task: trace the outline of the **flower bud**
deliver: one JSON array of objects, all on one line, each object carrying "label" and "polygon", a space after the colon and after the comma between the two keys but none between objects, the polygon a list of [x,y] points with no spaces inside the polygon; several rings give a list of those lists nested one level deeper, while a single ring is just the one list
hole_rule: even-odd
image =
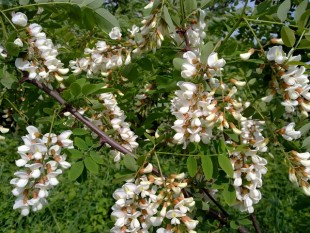
[{"label": "flower bud", "polygon": [[27,20],[28,20],[26,15],[24,13],[18,12],[15,14],[13,11],[12,16],[12,22],[17,25],[24,27],[27,25]]},{"label": "flower bud", "polygon": [[240,58],[243,60],[248,60],[250,57],[255,51],[252,47],[247,53],[240,54]]}]

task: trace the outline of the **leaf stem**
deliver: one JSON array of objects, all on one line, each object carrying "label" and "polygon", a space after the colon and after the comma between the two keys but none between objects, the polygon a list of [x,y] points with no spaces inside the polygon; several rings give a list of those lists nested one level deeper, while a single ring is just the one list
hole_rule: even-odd
[{"label": "leaf stem", "polygon": [[8,37],[8,36],[5,25],[4,26],[4,22],[1,16],[0,18],[0,22],[1,24],[4,37],[6,40]]}]

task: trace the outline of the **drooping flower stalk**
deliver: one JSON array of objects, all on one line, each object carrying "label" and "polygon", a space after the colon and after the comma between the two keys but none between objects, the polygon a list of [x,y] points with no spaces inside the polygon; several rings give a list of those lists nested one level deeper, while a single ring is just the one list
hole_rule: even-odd
[{"label": "drooping flower stalk", "polygon": [[15,187],[12,191],[13,195],[17,197],[13,209],[21,209],[21,214],[25,216],[29,214],[30,210],[35,211],[41,210],[47,203],[46,199],[49,194],[49,190],[51,189],[59,183],[57,176],[61,174],[63,169],[68,169],[71,165],[66,160],[66,155],[61,152],[62,148],[73,148],[73,141],[69,139],[72,132],[68,130],[63,132],[59,135],[51,133],[47,133],[43,135],[40,132],[35,126],[27,126],[28,135],[22,137],[24,145],[18,147],[18,151],[17,151],[21,158],[15,161],[17,166],[23,168],[23,169],[16,172],[14,174],[17,178],[12,179],[10,183]]}]

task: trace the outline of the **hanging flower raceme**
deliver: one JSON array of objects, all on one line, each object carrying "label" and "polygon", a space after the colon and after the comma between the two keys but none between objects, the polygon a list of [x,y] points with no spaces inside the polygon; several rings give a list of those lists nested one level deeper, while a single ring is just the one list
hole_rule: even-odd
[{"label": "hanging flower raceme", "polygon": [[199,221],[191,219],[187,214],[191,212],[195,205],[195,202],[192,197],[185,197],[182,191],[187,185],[184,173],[171,175],[168,177],[159,177],[152,174],[153,165],[149,163],[146,167],[140,170],[140,175],[135,179],[129,180],[120,188],[116,190],[113,195],[116,202],[112,208],[113,212],[111,214],[115,221],[115,225],[110,231],[115,233],[124,232],[153,232],[155,229],[157,233],[164,232],[177,232],[181,229],[187,229],[188,233],[194,230]]},{"label": "hanging flower raceme", "polygon": [[310,152],[299,153],[296,151],[291,151],[290,155],[290,163],[291,161],[289,172],[289,178],[291,182],[302,188],[305,194],[309,196],[310,196]]},{"label": "hanging flower raceme", "polygon": [[[105,111],[92,117],[91,120],[100,127],[102,124],[102,120],[108,118],[113,128],[118,134],[113,135],[116,137],[121,137],[115,139],[120,142],[120,144],[128,150],[132,152],[136,148],[138,147],[138,143],[136,141],[137,137],[131,129],[129,124],[125,121],[126,117],[123,110],[120,109],[114,96],[112,93],[104,93],[99,95],[99,99],[103,104],[106,109]],[[118,161],[121,159],[122,153],[116,150],[111,150],[111,152],[114,157],[114,161]]]},{"label": "hanging flower raceme", "polygon": [[[227,64],[223,58],[219,58],[217,53],[213,52],[206,58],[202,58],[202,53],[200,48],[203,42],[199,33],[192,30],[186,31],[188,39],[186,47],[192,49],[183,54],[184,62],[181,67],[181,76],[188,81],[201,82],[197,84],[190,82],[177,82],[180,89],[175,92],[175,96],[172,101],[171,112],[177,119],[172,127],[176,132],[173,138],[175,143],[179,144],[183,144],[183,149],[186,148],[189,142],[198,143],[201,141],[205,144],[209,144],[215,136],[228,132],[237,135],[241,145],[231,141],[226,142],[230,145],[229,156],[234,172],[234,185],[236,192],[236,207],[241,211],[246,211],[250,213],[254,211],[253,204],[258,203],[261,198],[261,194],[259,190],[262,185],[262,175],[267,172],[266,165],[267,161],[258,155],[258,152],[266,152],[268,140],[264,138],[262,131],[263,121],[252,120],[243,116],[243,110],[249,106],[250,102],[244,102],[237,97],[238,87],[246,86],[246,82],[231,78],[229,83],[224,83],[222,76],[223,67]],[[248,54],[242,55],[241,59],[247,59],[255,51],[251,49]],[[199,14],[203,19],[203,11]]]},{"label": "hanging flower raceme", "polygon": [[[277,93],[283,96],[283,100],[281,103],[285,108],[287,116],[290,116],[295,113],[299,114],[300,113],[308,117],[308,113],[310,112],[310,88],[308,75],[304,73],[306,70],[304,66],[290,65],[290,62],[298,61],[302,60],[300,55],[294,56],[290,55],[286,55],[281,46],[273,46],[267,53],[267,59],[272,62],[274,62],[272,65],[275,70],[276,70],[277,74],[271,81],[271,85],[270,85],[273,89],[269,90],[274,94]],[[269,100],[270,98],[264,98]]]},{"label": "hanging flower raceme", "polygon": [[266,174],[267,170],[266,167],[267,161],[263,158],[257,155],[257,150],[246,150],[240,151],[230,151],[230,159],[234,169],[234,182],[233,184],[236,190],[237,197],[237,202],[235,206],[241,211],[246,211],[250,213],[254,212],[253,204],[255,204],[259,202],[261,198],[261,193],[258,189],[262,187],[262,175]]},{"label": "hanging flower raceme", "polygon": [[23,13],[17,12],[19,13],[13,14],[12,22],[17,25],[25,27],[26,25],[26,31],[29,37],[23,40],[21,38],[17,38],[14,42],[16,45],[21,47],[25,44],[28,46],[27,53],[23,58],[16,58],[15,65],[19,70],[28,72],[28,79],[35,79],[39,81],[47,84],[52,83],[55,79],[61,83],[70,69],[63,67],[63,63],[57,58],[58,52],[57,47],[53,43],[51,39],[47,38],[46,34],[42,31],[42,27],[38,24],[34,23],[27,26],[27,18]]},{"label": "hanging flower raceme", "polygon": [[[122,46],[121,44],[115,45],[108,45],[106,41],[97,41],[94,48],[86,48],[84,51],[85,57],[78,59],[70,61],[70,66],[72,70],[73,74],[78,75],[86,71],[88,76],[100,74],[103,76],[107,76],[114,69],[121,66],[129,64],[131,61],[131,47],[136,43],[132,40],[129,40],[123,44],[127,46]],[[114,27],[109,34],[111,39],[120,41],[123,38],[119,27]]]},{"label": "hanging flower raceme", "polygon": [[66,155],[61,153],[62,148],[73,148],[73,142],[68,137],[73,133],[70,131],[65,131],[59,135],[49,133],[42,135],[36,127],[32,126],[27,127],[28,134],[22,137],[24,145],[18,147],[18,151],[17,151],[21,158],[15,161],[17,166],[23,168],[13,174],[17,177],[12,179],[10,183],[15,187],[12,191],[13,195],[17,197],[13,209],[21,209],[21,213],[24,217],[29,214],[30,210],[35,211],[41,210],[45,204],[47,206],[47,198],[49,194],[49,190],[59,183],[57,176],[61,174],[63,169],[68,169],[71,165],[66,160]]},{"label": "hanging flower raceme", "polygon": [[[184,149],[190,141],[197,143],[201,141],[205,144],[209,144],[213,136],[213,128],[217,128],[220,132],[227,128],[231,128],[236,134],[240,134],[240,130],[231,122],[227,121],[227,114],[230,114],[237,122],[247,119],[242,116],[242,112],[246,106],[240,100],[235,98],[237,91],[236,86],[245,86],[243,82],[231,78],[231,82],[234,86],[230,89],[227,84],[221,82],[217,77],[221,75],[221,72],[225,63],[224,59],[219,59],[217,53],[210,53],[205,64],[200,62],[200,55],[188,50],[182,57],[186,59],[181,68],[181,76],[187,79],[193,79],[197,76],[203,78],[211,91],[206,91],[206,87],[202,84],[196,84],[189,82],[177,82],[180,89],[175,92],[176,97],[172,100],[171,113],[177,117],[172,128],[177,132],[174,136],[174,141],[178,144],[183,144]],[[217,92],[222,93],[219,99]]]},{"label": "hanging flower raceme", "polygon": [[234,145],[230,142],[236,149],[229,150],[230,158],[231,163],[234,170],[234,182],[233,184],[236,190],[236,194],[237,202],[235,205],[241,212],[246,211],[250,213],[254,212],[253,204],[257,204],[261,198],[261,193],[258,189],[262,187],[262,175],[266,174],[267,170],[266,166],[267,164],[267,160],[259,156],[258,152],[267,152],[267,141],[261,133],[264,122],[255,120],[245,120],[240,122],[242,126],[241,130],[240,137],[243,148],[243,150],[241,151],[237,149],[238,145]]},{"label": "hanging flower raceme", "polygon": [[159,3],[154,9],[153,2],[152,0],[146,7],[146,9],[151,9],[151,13],[145,17],[144,18],[141,22],[143,25],[140,29],[140,35],[143,37],[136,42],[136,47],[133,51],[133,53],[138,54],[152,50],[155,52],[156,50],[157,49],[161,47],[162,42],[164,39],[164,31],[166,30],[166,26],[163,22],[160,14],[161,10],[159,10],[161,7],[163,3]]}]

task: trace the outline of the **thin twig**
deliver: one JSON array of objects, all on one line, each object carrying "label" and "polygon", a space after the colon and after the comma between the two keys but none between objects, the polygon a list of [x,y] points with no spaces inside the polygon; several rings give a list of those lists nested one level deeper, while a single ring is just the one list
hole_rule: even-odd
[{"label": "thin twig", "polygon": [[239,26],[243,19],[243,16],[245,12],[246,8],[248,4],[248,0],[246,0],[246,1],[242,10],[242,13],[241,11],[240,17],[234,26],[227,35],[226,35],[221,44],[222,47],[223,45],[223,43],[224,45],[233,33]]},{"label": "thin twig", "polygon": [[105,143],[111,146],[112,148],[117,150],[124,154],[128,154],[134,157],[136,156],[131,152],[112,139],[102,131],[95,125],[90,121],[82,115],[72,106],[65,101],[56,90],[52,90],[48,88],[45,84],[41,83],[34,79],[31,80],[24,76],[22,80],[30,83],[36,86],[40,89],[59,102],[59,103],[65,107],[68,112],[69,112],[85,125],[89,128],[100,137],[102,143]]},{"label": "thin twig", "polygon": [[226,217],[230,216],[229,215],[225,209],[224,211],[224,209],[213,197],[208,191],[207,189],[203,188],[202,190],[215,205],[219,208]]},{"label": "thin twig", "polygon": [[250,217],[256,233],[261,233],[261,231],[259,227],[258,220],[257,222],[256,215],[254,214],[250,214]]}]

